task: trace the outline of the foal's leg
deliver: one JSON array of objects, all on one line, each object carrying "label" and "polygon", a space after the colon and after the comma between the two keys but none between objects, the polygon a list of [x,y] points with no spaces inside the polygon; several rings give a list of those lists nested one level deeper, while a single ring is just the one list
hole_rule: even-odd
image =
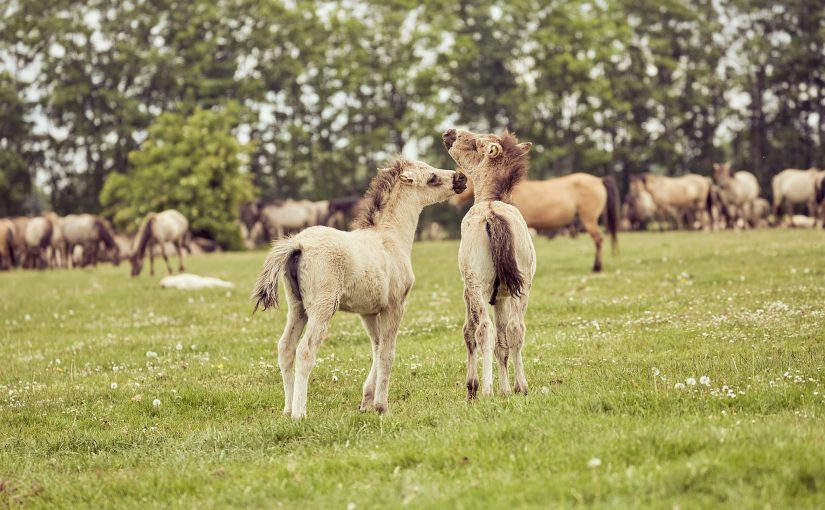
[{"label": "foal's leg", "polygon": [[386,309],[379,314],[377,319],[380,332],[380,340],[378,346],[378,363],[376,372],[375,389],[373,404],[376,411],[382,414],[388,410],[389,379],[395,354],[396,337],[404,310],[404,302],[393,308]]},{"label": "foal's leg", "polygon": [[334,306],[326,306],[320,307],[316,306],[312,309],[306,311],[308,322],[307,327],[303,337],[300,341],[296,352],[294,382],[292,405],[292,419],[300,419],[306,416],[307,393],[309,376],[315,364],[317,353],[321,343],[326,335],[330,321],[335,311]]},{"label": "foal's leg", "polygon": [[184,262],[184,257],[182,243],[183,245],[183,239],[181,238],[175,242],[176,251],[179,259],[179,273],[185,273]]},{"label": "foal's leg", "polygon": [[593,240],[596,250],[595,261],[592,270],[594,272],[600,272],[602,268],[602,237],[596,218],[582,218],[582,224]]},{"label": "foal's leg", "polygon": [[467,289],[465,289],[465,301],[466,307],[465,322],[463,332],[465,343],[467,350],[467,373],[466,377],[467,397],[468,400],[473,400],[476,396],[479,384],[477,372],[476,343],[475,333],[480,318],[478,312],[471,311],[471,302],[469,298]]},{"label": "foal's leg", "polygon": [[510,354],[510,343],[508,339],[510,332],[508,325],[513,320],[512,313],[512,304],[513,298],[509,297],[503,297],[498,299],[494,306],[496,329],[496,335],[495,354],[499,364],[499,381],[500,392],[504,395],[508,395],[512,392],[509,381],[508,362]]},{"label": "foal's leg", "polygon": [[372,363],[370,371],[364,383],[363,387],[362,400],[358,409],[363,412],[372,409],[374,401],[375,390],[379,353],[380,335],[380,331],[377,314],[371,314],[369,315],[361,315],[362,322],[370,337],[372,354]]},{"label": "foal's leg", "polygon": [[508,332],[507,336],[510,343],[510,353],[513,361],[515,380],[515,392],[524,394],[528,394],[528,385],[523,365],[522,352],[525,341],[526,331],[526,324],[525,317],[527,309],[529,292],[530,289],[528,285],[519,298],[513,299],[513,307],[510,321],[508,324]]},{"label": "foal's leg", "polygon": [[302,303],[292,295],[291,291],[287,288],[286,293],[289,306],[286,325],[283,333],[278,343],[278,360],[283,382],[285,398],[283,413],[287,415],[291,413],[294,387],[294,368],[297,345],[301,335],[307,322],[307,316]]},{"label": "foal's leg", "polygon": [[147,247],[149,252],[150,266],[150,276],[154,276],[155,272],[154,271],[154,246],[155,242],[150,242]]}]

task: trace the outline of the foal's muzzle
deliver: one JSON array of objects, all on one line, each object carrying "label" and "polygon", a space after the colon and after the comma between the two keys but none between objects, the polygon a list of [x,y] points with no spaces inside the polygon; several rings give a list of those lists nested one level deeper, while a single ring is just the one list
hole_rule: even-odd
[{"label": "foal's muzzle", "polygon": [[448,129],[442,136],[442,140],[446,149],[450,149],[454,143],[457,137],[455,129]]},{"label": "foal's muzzle", "polygon": [[465,191],[467,187],[467,180],[466,176],[462,173],[456,172],[453,177],[453,189],[456,194],[459,194]]}]

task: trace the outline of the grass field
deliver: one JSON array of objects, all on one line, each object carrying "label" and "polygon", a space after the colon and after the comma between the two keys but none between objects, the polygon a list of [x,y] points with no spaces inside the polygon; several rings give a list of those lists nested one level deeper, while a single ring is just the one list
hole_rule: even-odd
[{"label": "grass field", "polygon": [[265,254],[261,251],[190,258],[190,271],[232,280],[237,289],[192,293],[159,289],[156,277],[128,278],[128,268],[0,274],[0,507],[123,507],[410,508],[605,507],[632,508],[823,508],[825,494],[825,232],[768,230],[739,233],[622,234],[620,257],[606,256],[604,274],[591,275],[592,246],[588,239],[536,240],[539,266],[531,298],[525,354],[531,395],[464,401],[463,303],[456,242],[418,243],[413,253],[417,278],[402,326],[390,392],[390,415],[357,413],[361,385],[369,367],[370,348],[357,316],[338,314],[322,349],[310,384],[308,418],[298,424],[281,415],[283,399],[274,346],[284,321],[284,312],[252,314],[248,293]]}]

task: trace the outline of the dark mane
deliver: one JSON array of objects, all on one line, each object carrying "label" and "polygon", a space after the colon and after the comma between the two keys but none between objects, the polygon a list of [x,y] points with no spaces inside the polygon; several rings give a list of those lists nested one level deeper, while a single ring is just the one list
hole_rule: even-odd
[{"label": "dark mane", "polygon": [[391,191],[397,183],[402,172],[411,162],[401,157],[397,157],[389,163],[387,167],[379,170],[377,174],[372,180],[358,207],[358,211],[352,224],[352,230],[373,227],[377,225],[380,214],[386,205]]},{"label": "dark mane", "polygon": [[496,164],[498,167],[498,174],[495,178],[492,183],[491,195],[493,200],[509,202],[510,195],[513,187],[526,177],[529,166],[529,155],[520,148],[518,140],[514,135],[505,130],[500,137],[500,144],[502,148],[502,153]]},{"label": "dark mane", "polygon": [[133,255],[140,259],[142,259],[144,255],[146,247],[152,236],[152,225],[155,217],[155,213],[151,213],[146,216],[141,225],[135,238],[137,244],[135,249],[133,251]]},{"label": "dark mane", "polygon": [[109,227],[105,221],[100,218],[95,218],[95,223],[100,239],[108,249],[110,249],[116,246],[115,242],[113,238]]}]

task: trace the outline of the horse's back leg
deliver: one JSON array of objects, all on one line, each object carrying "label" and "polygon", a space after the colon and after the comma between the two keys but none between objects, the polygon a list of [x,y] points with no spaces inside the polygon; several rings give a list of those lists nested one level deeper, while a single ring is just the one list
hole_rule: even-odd
[{"label": "horse's back leg", "polygon": [[165,248],[165,242],[159,242],[161,253],[167,267],[168,273],[169,275],[173,274],[173,270],[169,261]]},{"label": "horse's back leg", "polygon": [[285,292],[288,303],[288,309],[286,326],[278,343],[278,361],[283,381],[285,399],[283,413],[287,415],[291,414],[294,388],[294,367],[298,342],[307,322],[307,316],[302,302],[293,295],[288,287]]},{"label": "horse's back leg", "polygon": [[600,272],[602,269],[602,236],[596,218],[580,218],[585,229],[591,237],[595,245],[596,251],[595,259],[592,271],[595,272]]},{"label": "horse's back leg", "polygon": [[294,383],[292,403],[292,419],[300,419],[306,416],[307,394],[309,377],[315,363],[318,350],[328,330],[329,324],[335,312],[334,299],[327,302],[317,303],[310,309],[306,309],[307,321],[306,330],[297,347],[295,361]]},{"label": "horse's back leg", "polygon": [[184,261],[183,246],[183,238],[179,238],[175,243],[176,250],[179,260],[179,272],[181,273],[185,272]]},{"label": "horse's back leg", "polygon": [[373,408],[377,370],[379,359],[379,348],[381,335],[378,320],[378,314],[365,314],[361,316],[362,322],[370,338],[372,355],[372,363],[370,371],[364,383],[362,390],[362,400],[358,410],[364,412]]},{"label": "horse's back leg", "polygon": [[515,381],[514,389],[516,393],[520,393],[526,395],[528,392],[528,385],[523,365],[522,353],[526,335],[526,322],[525,318],[528,305],[529,285],[519,297],[513,299],[511,318],[508,324],[508,331],[507,335],[514,369]]},{"label": "horse's back leg", "polygon": [[496,331],[495,353],[499,366],[499,389],[502,394],[509,395],[511,391],[509,380],[508,362],[510,355],[510,343],[508,339],[508,324],[513,320],[512,315],[512,297],[502,297],[496,301],[494,307]]},{"label": "horse's back leg", "polygon": [[479,287],[474,282],[474,277],[466,277],[464,296],[466,307],[466,314],[464,330],[464,335],[468,353],[467,380],[468,400],[475,398],[479,387],[479,382],[477,374],[477,349],[481,348],[482,360],[482,366],[481,391],[483,396],[492,396],[492,374],[493,340],[494,333],[493,326],[486,308],[486,301]]},{"label": "horse's back leg", "polygon": [[149,241],[147,248],[148,248],[150,263],[150,276],[154,276],[155,272],[154,271],[154,241],[150,242]]}]

